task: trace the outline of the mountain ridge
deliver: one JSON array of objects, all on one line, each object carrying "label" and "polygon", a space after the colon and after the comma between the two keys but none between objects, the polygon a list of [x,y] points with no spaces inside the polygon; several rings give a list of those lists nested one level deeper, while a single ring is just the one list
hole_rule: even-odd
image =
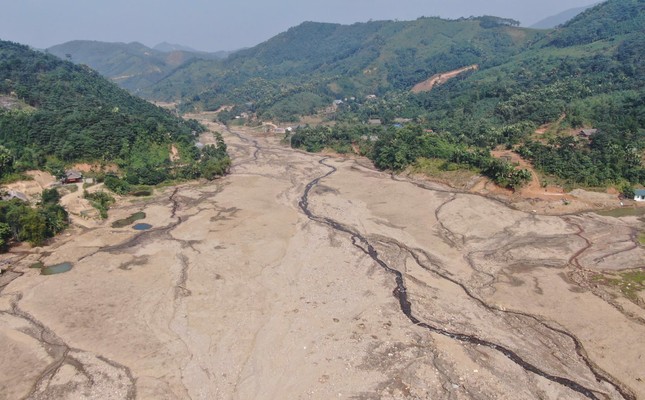
[{"label": "mountain ridge", "polygon": [[152,47],[152,49],[164,52],[182,51],[193,52],[200,52],[200,51],[185,45],[171,43],[164,41]]},{"label": "mountain ridge", "polygon": [[170,51],[166,51],[150,48],[138,42],[123,43],[119,42],[106,42],[86,40],[75,40],[47,48],[46,52],[79,64],[84,64],[89,66],[127,90],[134,92],[158,82],[177,68],[193,59],[218,59],[228,55],[224,52],[211,53],[174,49]]},{"label": "mountain ridge", "polygon": [[232,100],[245,102],[253,101],[253,96],[242,93],[256,90],[246,86],[259,84],[259,80],[270,81],[288,91],[304,82],[317,87],[319,91],[327,96],[361,96],[381,93],[392,88],[409,87],[437,73],[470,65],[498,63],[518,51],[529,42],[536,39],[537,31],[518,27],[519,22],[495,17],[466,18],[458,20],[425,17],[412,21],[375,21],[345,25],[330,23],[304,22],[252,48],[239,51],[222,61],[194,61],[179,68],[165,78],[140,93],[147,98],[165,100],[176,99],[183,94],[183,101],[199,101],[208,109],[216,109],[224,102]]},{"label": "mountain ridge", "polygon": [[543,19],[529,26],[529,28],[536,29],[552,29],[564,24],[575,17],[588,9],[593,7],[599,3],[595,3],[590,5],[579,7],[572,8],[561,12]]}]

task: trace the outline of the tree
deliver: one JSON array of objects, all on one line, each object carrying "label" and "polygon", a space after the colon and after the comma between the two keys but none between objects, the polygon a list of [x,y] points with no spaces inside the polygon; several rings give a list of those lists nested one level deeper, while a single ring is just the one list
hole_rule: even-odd
[{"label": "tree", "polygon": [[56,189],[57,188],[52,188],[50,189],[44,189],[42,192],[41,201],[42,199],[42,204],[47,205],[56,204],[58,203],[60,199],[60,195]]},{"label": "tree", "polygon": [[19,221],[22,226],[22,229],[19,236],[21,240],[29,242],[33,245],[37,246],[43,243],[46,238],[46,232],[47,226],[46,221],[44,216],[34,210],[30,209],[30,211],[21,217]]},{"label": "tree", "polygon": [[130,191],[130,184],[124,180],[114,175],[107,175],[104,180],[104,183],[107,188],[117,194],[123,195]]},{"label": "tree", "polygon": [[4,250],[7,248],[9,241],[11,238],[12,234],[10,226],[6,223],[0,222],[0,250]]},{"label": "tree", "polygon": [[14,159],[11,151],[4,146],[0,145],[0,177],[1,177],[13,171],[13,165]]}]

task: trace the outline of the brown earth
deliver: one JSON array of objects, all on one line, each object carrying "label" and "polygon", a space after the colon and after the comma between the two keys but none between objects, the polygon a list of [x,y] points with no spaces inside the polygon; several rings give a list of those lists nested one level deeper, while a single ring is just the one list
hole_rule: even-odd
[{"label": "brown earth", "polygon": [[[594,214],[547,216],[517,210],[498,200],[432,183],[388,175],[373,169],[363,160],[313,155],[281,147],[277,138],[240,131],[230,132],[204,118],[206,125],[223,132],[233,159],[232,174],[220,180],[169,187],[153,198],[133,203],[122,202],[110,211],[110,219],[93,227],[75,228],[48,247],[1,256],[12,265],[12,277],[0,284],[0,397],[8,399],[342,399],[635,399],[644,397],[645,310],[630,300],[608,296],[587,278],[593,272],[619,268],[645,268],[645,250],[635,242],[634,232],[643,225],[638,219],[601,217]],[[143,210],[152,229],[111,228],[111,222]],[[74,268],[64,274],[45,276],[29,266],[38,260],[49,265],[69,260]]]},{"label": "brown earth", "polygon": [[51,187],[57,181],[55,177],[49,173],[44,171],[32,170],[33,171],[28,171],[24,174],[31,176],[32,180],[20,181],[5,185],[2,185],[2,189],[7,191],[12,190],[23,193],[28,197],[30,201],[35,202],[39,199],[43,190]]},{"label": "brown earth", "polygon": [[576,189],[567,193],[561,186],[553,185],[543,185],[537,173],[530,162],[526,161],[513,151],[507,150],[496,150],[491,152],[494,157],[505,159],[521,168],[529,170],[532,177],[529,183],[516,191],[500,188],[488,179],[482,178],[470,188],[470,192],[496,197],[511,204],[521,210],[553,215],[570,214],[585,211],[604,209],[620,208],[625,206],[636,207],[643,206],[631,200],[619,198],[620,193],[614,188],[609,188],[604,192],[597,192],[580,189]]},{"label": "brown earth", "polygon": [[430,91],[436,86],[441,85],[467,71],[477,70],[480,67],[476,64],[451,71],[450,71],[437,74],[426,80],[415,85],[411,90],[414,93],[418,93],[423,92]]},{"label": "brown earth", "polygon": [[103,164],[97,163],[93,164],[85,163],[77,163],[72,165],[70,169],[85,173],[92,172],[118,172],[118,166],[114,164]]}]

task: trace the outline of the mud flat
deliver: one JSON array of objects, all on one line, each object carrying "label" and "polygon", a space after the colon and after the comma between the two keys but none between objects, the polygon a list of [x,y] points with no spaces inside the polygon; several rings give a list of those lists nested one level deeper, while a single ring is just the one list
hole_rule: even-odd
[{"label": "mud flat", "polygon": [[[352,160],[326,158],[286,149],[271,138],[240,132],[224,134],[234,158],[232,174],[216,182],[178,186],[143,202],[115,207],[104,225],[76,230],[72,236],[59,238],[51,247],[6,256],[16,277],[0,291],[0,399],[68,399],[300,399],[354,398],[359,399],[633,399],[645,397],[645,311],[639,303],[602,293],[588,277],[597,271],[645,267],[645,250],[634,241],[639,221],[587,214],[576,216],[543,216],[514,210],[497,201],[437,185],[392,178]],[[140,231],[110,223],[142,211],[151,229]],[[48,266],[68,261],[75,267],[62,274],[44,276],[30,266],[39,261]]]}]

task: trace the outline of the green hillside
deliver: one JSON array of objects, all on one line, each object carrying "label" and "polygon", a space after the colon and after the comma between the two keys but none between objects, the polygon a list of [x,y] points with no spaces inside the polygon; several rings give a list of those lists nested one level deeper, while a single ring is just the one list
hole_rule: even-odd
[{"label": "green hillside", "polygon": [[179,49],[174,49],[162,46],[159,50],[149,48],[140,43],[135,42],[129,43],[109,43],[105,42],[76,40],[48,48],[49,53],[78,64],[86,64],[121,87],[133,92],[151,85],[157,82],[166,76],[176,68],[191,60],[198,58],[211,60],[223,58],[221,53],[215,54]]},{"label": "green hillside", "polygon": [[[202,173],[201,167],[206,158],[194,146],[194,134],[202,130],[195,121],[185,121],[154,105],[131,95],[86,66],[79,66],[50,55],[34,51],[25,46],[0,40],[0,98],[8,99],[0,109],[0,139],[2,154],[10,154],[3,158],[0,175],[16,170],[47,167],[53,170],[60,169],[65,162],[82,161],[116,162],[122,169],[125,179],[131,184],[155,184],[170,178],[195,177]],[[169,158],[170,143],[180,148],[182,169],[175,167]],[[225,146],[217,157],[225,158]]]},{"label": "green hillside", "polygon": [[565,24],[562,28],[555,31],[549,38],[549,44],[560,47],[592,43],[601,40],[606,40],[623,34],[636,34],[642,37],[645,27],[645,1],[639,0],[630,0],[618,1],[610,0],[598,6],[588,9]]},{"label": "green hillside", "polygon": [[[374,101],[343,105],[334,116],[335,121],[358,122],[377,117],[387,123],[398,117],[413,118],[441,138],[440,144],[427,145],[422,133],[390,134],[384,129],[370,156],[383,168],[400,169],[414,162],[419,157],[438,157],[437,148],[449,144],[452,150],[440,152],[442,158],[454,163],[489,168],[485,161],[482,165],[481,152],[500,145],[515,149],[544,173],[569,184],[591,186],[620,185],[629,193],[630,184],[645,185],[645,169],[643,165],[645,143],[645,64],[642,59],[645,49],[644,22],[645,2],[641,0],[611,0],[586,11],[559,29],[548,32],[521,52],[508,58],[499,65],[484,65],[476,72],[465,74],[425,93],[413,94],[407,91],[391,91]],[[588,139],[574,137],[581,128],[593,128],[598,131]],[[537,127],[551,122],[550,128],[541,136],[534,133]],[[305,135],[296,142],[306,144],[317,135]],[[329,137],[338,137],[332,132]]]},{"label": "green hillside", "polygon": [[[379,21],[346,25],[306,22],[255,47],[237,52],[221,62],[194,61],[183,66],[142,94],[149,97],[168,100],[182,98],[186,107],[217,109],[221,104],[257,102],[257,111],[268,117],[286,118],[293,112],[306,112],[312,104],[330,101],[335,98],[373,94],[383,94],[391,90],[408,88],[436,73],[473,64],[488,66],[500,64],[535,40],[539,32],[515,27],[518,22],[492,17],[483,17],[451,21],[435,18],[423,18],[408,22]],[[297,94],[308,101],[289,105],[290,99]]]}]

